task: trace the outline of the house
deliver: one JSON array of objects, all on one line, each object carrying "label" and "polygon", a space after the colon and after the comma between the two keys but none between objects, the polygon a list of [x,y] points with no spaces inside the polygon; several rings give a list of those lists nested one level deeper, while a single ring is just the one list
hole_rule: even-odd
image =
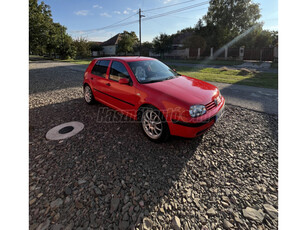
[{"label": "house", "polygon": [[92,56],[93,57],[95,57],[103,55],[102,48],[102,42],[92,41],[90,41],[89,44],[90,44],[90,48]]},{"label": "house", "polygon": [[108,40],[106,41],[101,43],[101,45],[103,48],[103,55],[109,56],[112,55],[116,55],[117,46],[121,36],[121,34],[119,33],[117,34]]}]

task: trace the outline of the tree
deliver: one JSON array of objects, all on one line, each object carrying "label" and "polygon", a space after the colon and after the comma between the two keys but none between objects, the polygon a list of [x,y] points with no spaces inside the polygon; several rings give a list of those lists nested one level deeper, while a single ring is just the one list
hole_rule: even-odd
[{"label": "tree", "polygon": [[143,42],[142,45],[142,53],[141,55],[149,56],[149,51],[153,49],[153,43],[149,42]]},{"label": "tree", "polygon": [[278,33],[275,31],[264,30],[262,29],[262,25],[261,24],[257,27],[247,35],[237,42],[233,47],[239,48],[239,47],[243,46],[247,48],[258,48],[273,47],[277,45],[278,39]]},{"label": "tree", "polygon": [[62,59],[66,59],[73,58],[76,56],[76,49],[73,43],[73,39],[69,36],[70,35],[64,34],[63,38],[63,42],[60,49],[59,53]]},{"label": "tree", "polygon": [[29,48],[30,52],[36,53],[38,54],[42,54],[44,53],[46,49],[45,45],[47,44],[48,40],[48,32],[50,29],[53,23],[51,16],[51,14],[50,7],[43,2],[43,0],[39,5],[37,1],[38,0],[30,0],[29,3]]},{"label": "tree", "polygon": [[89,42],[90,49],[92,52],[95,51],[102,51],[103,49],[102,45],[96,42]]},{"label": "tree", "polygon": [[161,35],[155,37],[153,40],[153,44],[154,52],[161,55],[163,57],[164,57],[164,53],[167,52],[171,50],[172,41],[172,37],[164,33],[159,34]]},{"label": "tree", "polygon": [[192,34],[194,35],[187,37],[184,41],[184,46],[187,48],[204,48],[206,47],[206,43],[205,39],[201,36],[196,34]]},{"label": "tree", "polygon": [[65,31],[66,33],[66,28],[58,23],[53,23],[49,30],[49,32],[46,47],[46,51],[49,55],[50,56],[55,55],[55,54],[60,52],[60,50],[63,46],[63,42]]},{"label": "tree", "polygon": [[203,20],[201,19],[199,19],[195,26],[195,31],[200,31],[204,26]]},{"label": "tree", "polygon": [[91,55],[90,46],[89,42],[84,38],[80,37],[80,38],[75,39],[73,43],[75,47],[76,51],[76,55],[78,58],[82,58],[89,57]]},{"label": "tree", "polygon": [[138,41],[138,39],[134,31],[128,32],[129,31],[124,31],[120,36],[120,40],[119,40],[117,49],[117,53],[125,53],[126,56],[128,52],[133,52],[136,45]]},{"label": "tree", "polygon": [[66,57],[74,57],[75,53],[75,50],[73,46],[72,39],[66,32],[66,28],[58,23],[54,23],[52,17],[50,6],[46,5],[43,1],[38,5],[38,0],[29,0],[29,50],[31,54],[36,54],[43,55],[47,53],[51,56],[53,54],[57,53],[61,55],[61,58]]},{"label": "tree", "polygon": [[219,48],[226,44],[242,33],[256,24],[261,15],[260,14],[259,4],[253,3],[252,0],[210,0],[210,5],[207,14],[203,18],[206,24],[207,30],[209,30],[213,35],[210,41],[210,45]]}]

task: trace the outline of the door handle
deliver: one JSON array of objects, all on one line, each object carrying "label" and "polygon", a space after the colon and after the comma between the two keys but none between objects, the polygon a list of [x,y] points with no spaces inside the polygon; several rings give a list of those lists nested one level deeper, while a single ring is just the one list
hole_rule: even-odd
[{"label": "door handle", "polygon": [[106,83],[107,86],[111,86],[111,84],[110,83]]},{"label": "door handle", "polygon": [[93,80],[93,77],[91,77],[91,80]]}]

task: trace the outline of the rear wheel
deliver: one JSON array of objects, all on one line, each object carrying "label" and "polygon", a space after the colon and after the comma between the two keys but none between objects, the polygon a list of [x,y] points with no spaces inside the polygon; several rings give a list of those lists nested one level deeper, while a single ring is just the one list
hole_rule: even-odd
[{"label": "rear wheel", "polygon": [[169,138],[170,134],[169,130],[168,125],[162,113],[157,109],[153,107],[147,107],[143,109],[141,120],[142,128],[146,136],[151,140],[156,142],[160,142],[165,141]]},{"label": "rear wheel", "polygon": [[89,104],[93,104],[95,101],[92,91],[89,85],[85,85],[84,88],[84,98],[86,102],[87,103]]}]

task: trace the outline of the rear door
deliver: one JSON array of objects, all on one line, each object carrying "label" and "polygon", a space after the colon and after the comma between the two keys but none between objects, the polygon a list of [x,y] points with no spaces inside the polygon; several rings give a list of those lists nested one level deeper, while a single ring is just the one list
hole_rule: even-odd
[{"label": "rear door", "polygon": [[[128,72],[126,67],[123,62],[117,61],[112,61],[110,68],[110,72],[109,73],[107,90],[106,92],[109,96],[109,102],[113,105],[117,107],[118,109],[123,110],[122,112],[126,112],[130,114],[134,114],[134,113],[137,97],[135,93],[135,89],[133,86],[133,82]],[[125,78],[129,79],[130,83],[131,84],[119,84],[119,82],[118,82],[121,78]]]},{"label": "rear door", "polygon": [[107,83],[108,83],[107,76],[109,73],[109,69],[108,69],[110,62],[110,60],[98,60],[95,64],[91,72],[92,76],[91,78],[93,89],[93,93],[95,98],[103,101],[107,101],[108,98],[106,94],[102,93],[106,91]]}]

